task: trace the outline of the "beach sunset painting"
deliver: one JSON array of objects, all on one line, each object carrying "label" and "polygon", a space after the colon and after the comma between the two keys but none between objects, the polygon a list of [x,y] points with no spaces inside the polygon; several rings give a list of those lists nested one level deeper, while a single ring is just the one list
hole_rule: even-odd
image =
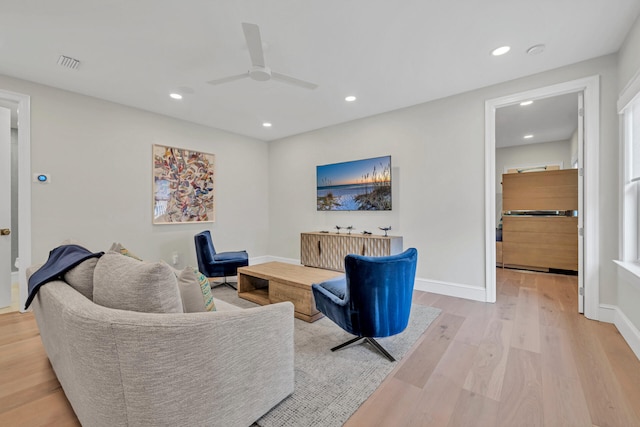
[{"label": "beach sunset painting", "polygon": [[391,185],[391,156],[379,157],[347,162],[317,166],[317,211],[389,210],[392,206]]}]

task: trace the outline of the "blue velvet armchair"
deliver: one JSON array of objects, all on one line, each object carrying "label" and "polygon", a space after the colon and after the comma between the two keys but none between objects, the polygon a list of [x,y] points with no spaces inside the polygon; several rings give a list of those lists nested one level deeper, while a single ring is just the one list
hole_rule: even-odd
[{"label": "blue velvet armchair", "polygon": [[237,275],[237,268],[248,265],[248,255],[246,251],[240,251],[216,253],[209,229],[197,234],[194,238],[199,271],[208,278],[217,277],[224,277],[223,284],[236,289],[232,284],[227,281],[227,277]]},{"label": "blue velvet armchair", "polygon": [[366,341],[391,361],[396,361],[375,339],[399,334],[407,328],[410,313],[417,260],[417,249],[411,248],[400,254],[382,257],[368,257],[351,254],[345,257],[345,275],[312,286],[317,309],[343,329],[357,337],[330,349],[334,351],[361,340]]}]

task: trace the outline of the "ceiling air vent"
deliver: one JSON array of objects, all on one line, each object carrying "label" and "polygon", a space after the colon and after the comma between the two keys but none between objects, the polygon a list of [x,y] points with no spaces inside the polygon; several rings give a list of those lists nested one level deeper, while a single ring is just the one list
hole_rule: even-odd
[{"label": "ceiling air vent", "polygon": [[76,59],[62,55],[58,59],[57,63],[63,67],[75,70],[78,69],[79,65],[80,65],[80,61]]}]

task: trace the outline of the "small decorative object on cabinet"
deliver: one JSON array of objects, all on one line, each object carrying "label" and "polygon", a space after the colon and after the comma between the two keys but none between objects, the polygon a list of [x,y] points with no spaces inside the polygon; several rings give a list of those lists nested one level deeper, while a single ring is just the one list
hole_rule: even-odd
[{"label": "small decorative object on cabinet", "polygon": [[384,231],[385,234],[383,235],[386,237],[388,236],[387,232],[393,227],[389,226],[387,227],[379,227],[380,230]]},{"label": "small decorative object on cabinet", "polygon": [[402,252],[403,240],[402,236],[384,236],[337,234],[329,234],[318,232],[301,233],[301,263],[306,266],[339,271],[344,271],[344,259],[347,254],[356,254],[366,256],[385,256],[397,254]]}]

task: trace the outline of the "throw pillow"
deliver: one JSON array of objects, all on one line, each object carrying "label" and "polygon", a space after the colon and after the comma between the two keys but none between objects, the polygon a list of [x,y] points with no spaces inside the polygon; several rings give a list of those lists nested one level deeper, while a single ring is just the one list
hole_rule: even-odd
[{"label": "throw pillow", "polygon": [[86,248],[86,245],[78,240],[74,238],[69,238],[62,241],[59,246],[68,245],[77,245]]},{"label": "throw pillow", "polygon": [[93,299],[95,303],[106,307],[141,312],[164,313],[183,313],[182,302],[176,277],[169,265],[162,261],[153,263],[139,261],[127,256],[121,256],[119,252],[110,251],[101,257],[97,262],[94,273],[94,286]]},{"label": "throw pillow", "polygon": [[[93,274],[98,258],[90,258],[70,270],[63,276],[63,280],[73,288],[89,299],[93,301]],[[85,244],[73,238],[68,238],[61,242],[59,246],[68,245],[77,245],[86,248]]]},{"label": "throw pillow", "polygon": [[109,251],[113,251],[140,261],[142,261],[142,258],[133,253],[126,248],[120,243],[116,243],[114,242],[109,250]]},{"label": "throw pillow", "polygon": [[68,283],[73,288],[89,299],[93,301],[94,275],[94,271],[99,258],[91,258],[84,261],[64,274],[64,281]]},{"label": "throw pillow", "polygon": [[203,274],[193,267],[187,267],[181,271],[176,272],[183,305],[184,313],[197,312],[216,311],[216,307],[213,298],[210,285],[208,280]]}]

